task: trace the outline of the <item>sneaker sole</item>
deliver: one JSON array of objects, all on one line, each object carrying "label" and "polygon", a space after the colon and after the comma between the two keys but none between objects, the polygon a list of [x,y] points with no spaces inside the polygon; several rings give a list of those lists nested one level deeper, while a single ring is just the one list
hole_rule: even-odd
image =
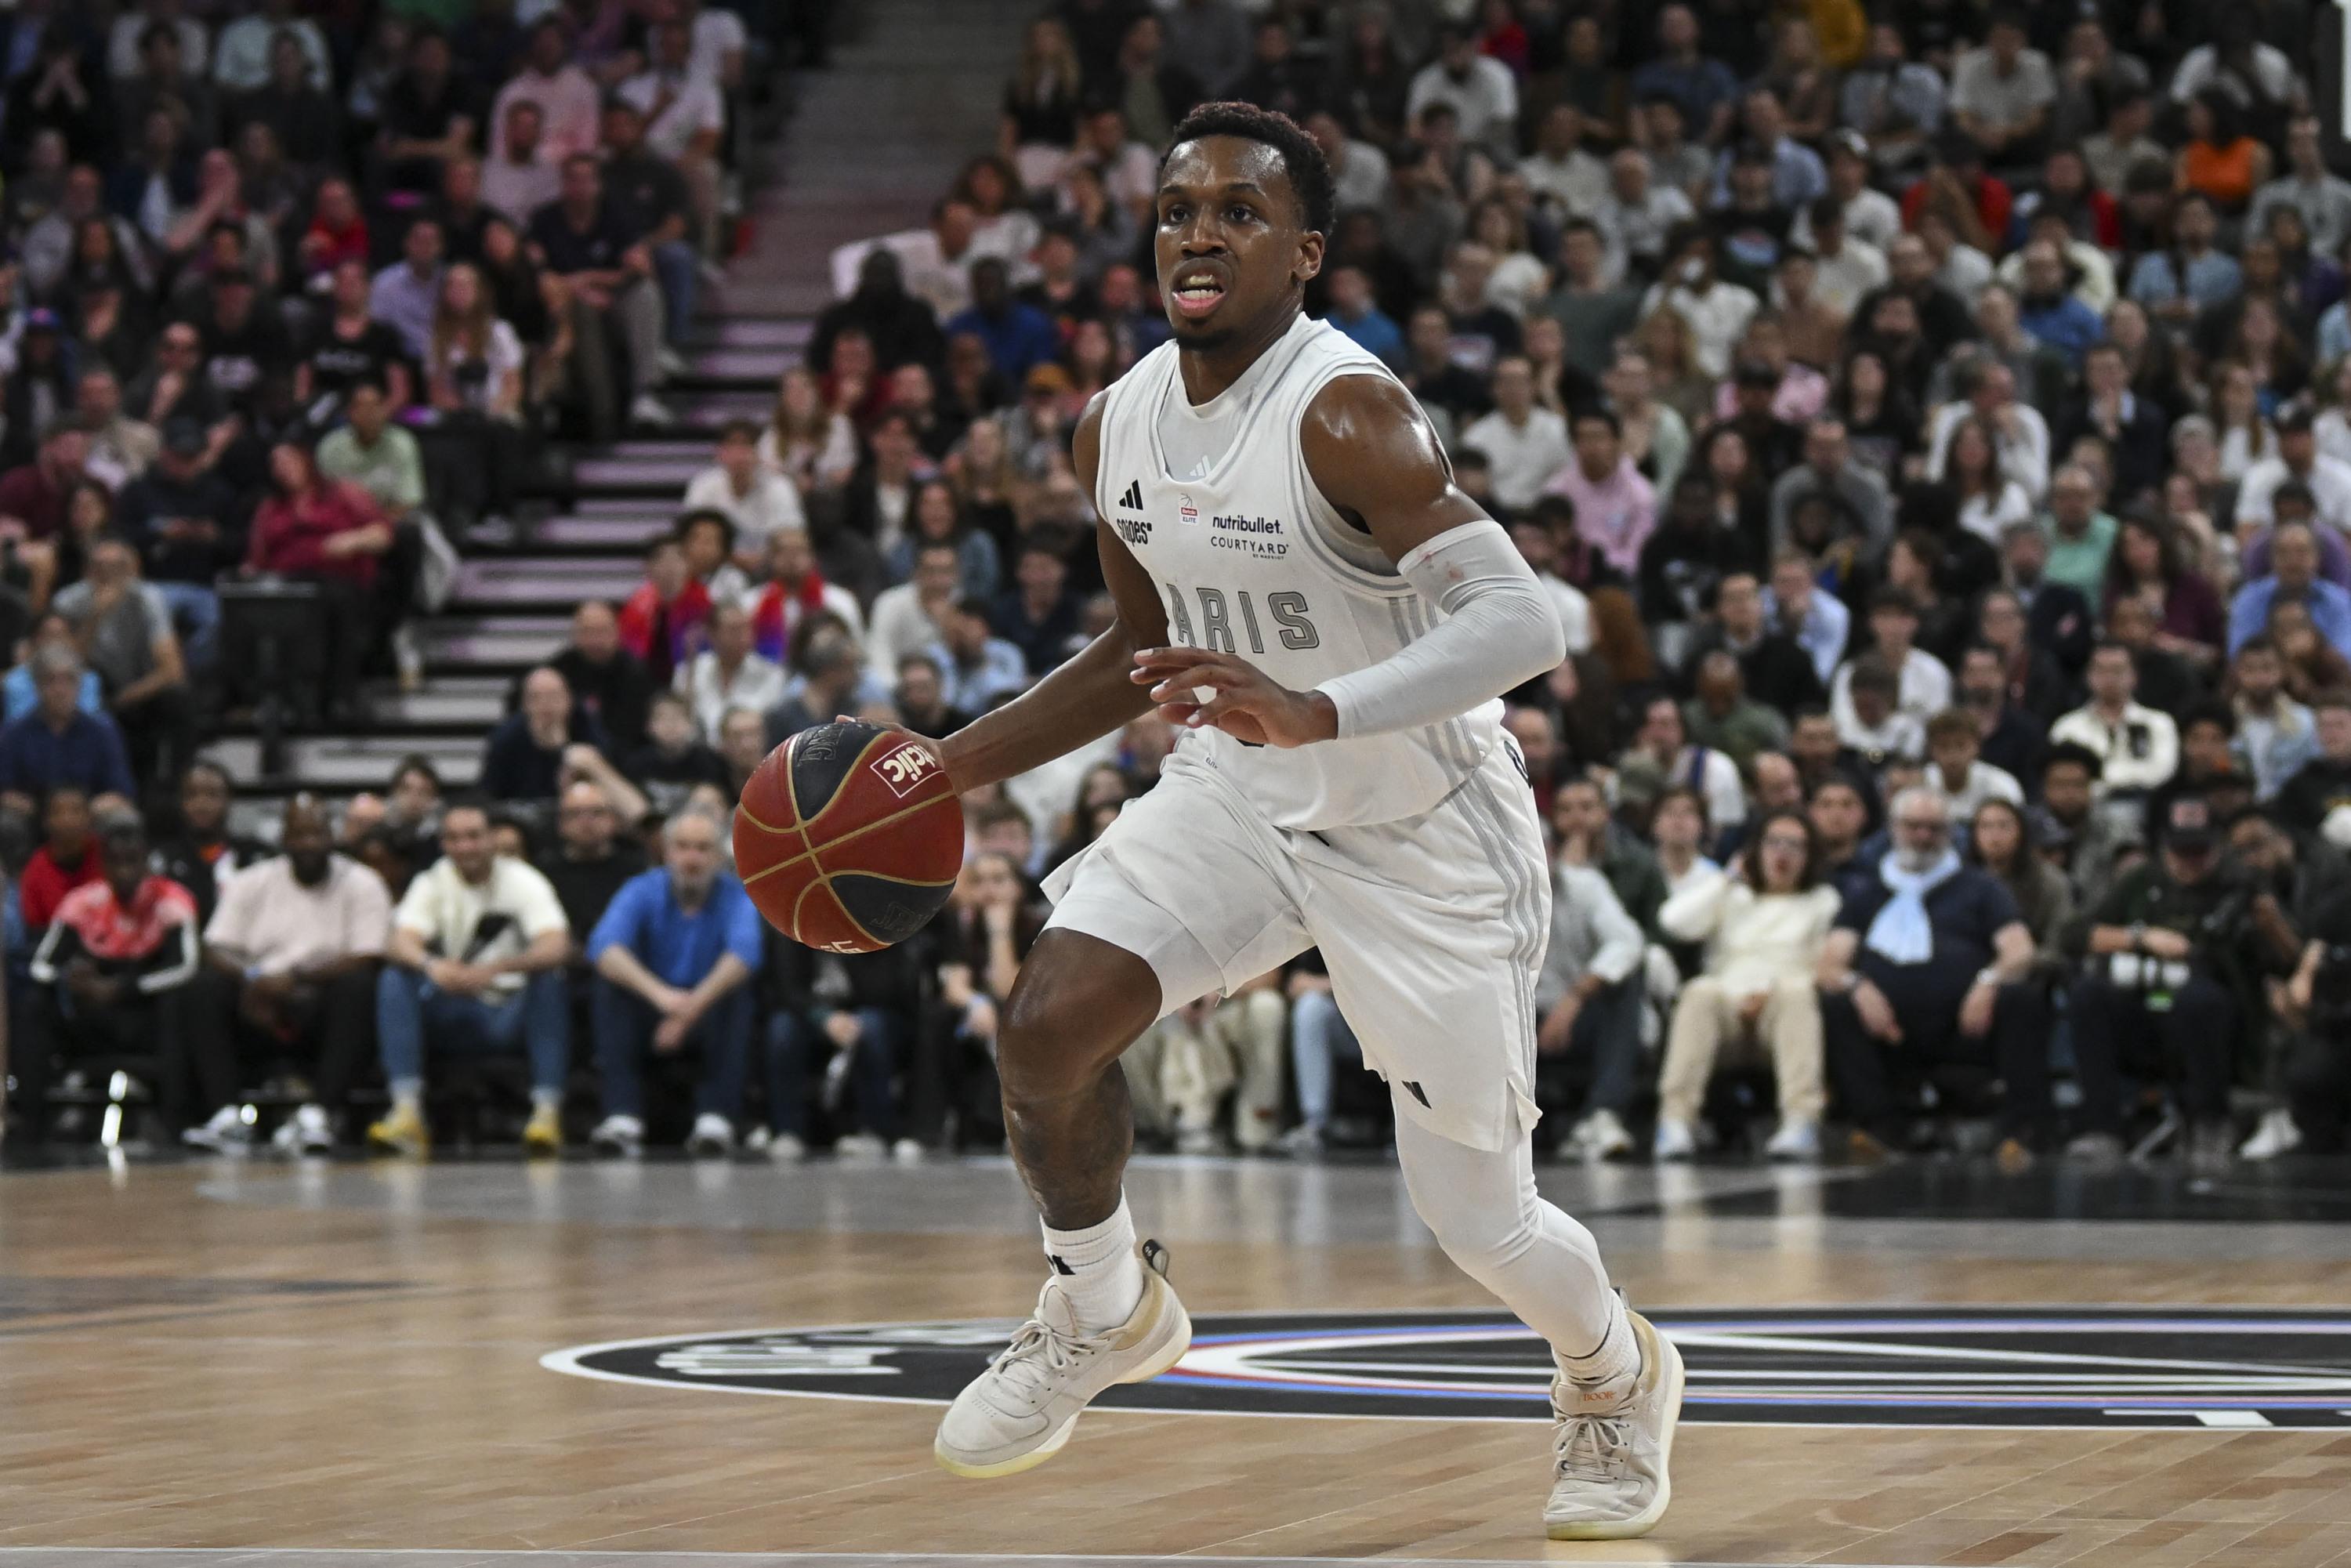
[{"label": "sneaker sole", "polygon": [[[1037,1448],[1006,1459],[986,1464],[973,1464],[955,1457],[935,1438],[934,1456],[940,1468],[965,1479],[987,1479],[1019,1473],[1046,1463],[1068,1443],[1082,1407],[1046,1436]],[[1144,1365],[1116,1380],[1113,1385],[1144,1383],[1173,1368],[1188,1352],[1192,1337],[1191,1319],[1170,1291],[1170,1299],[1176,1319],[1177,1330],[1168,1348]]]},{"label": "sneaker sole", "polygon": [[1666,1357],[1667,1373],[1666,1415],[1659,1440],[1659,1488],[1651,1504],[1640,1513],[1622,1521],[1546,1524],[1546,1537],[1557,1541],[1601,1541],[1635,1538],[1647,1535],[1664,1517],[1671,1500],[1670,1458],[1682,1402],[1685,1376],[1682,1359],[1671,1342],[1650,1327]]}]

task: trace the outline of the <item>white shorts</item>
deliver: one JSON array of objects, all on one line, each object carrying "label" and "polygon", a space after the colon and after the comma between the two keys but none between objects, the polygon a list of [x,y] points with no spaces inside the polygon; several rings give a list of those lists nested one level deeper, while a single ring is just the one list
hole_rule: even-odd
[{"label": "white shorts", "polygon": [[1128,805],[1098,841],[1050,876],[1044,888],[1056,904],[1047,927],[1080,931],[1143,957],[1160,979],[1162,1016],[1207,993],[1232,991],[1311,946],[1321,948],[1339,1007],[1363,1045],[1366,1063],[1389,1082],[1398,1111],[1441,1135],[1481,1150],[1501,1149],[1533,1127],[1534,985],[1549,930],[1552,888],[1539,819],[1515,750],[1505,738],[1457,791],[1423,816],[1375,826],[1296,831],[1273,827],[1221,774],[1179,752],[1168,759],[1157,788]]}]

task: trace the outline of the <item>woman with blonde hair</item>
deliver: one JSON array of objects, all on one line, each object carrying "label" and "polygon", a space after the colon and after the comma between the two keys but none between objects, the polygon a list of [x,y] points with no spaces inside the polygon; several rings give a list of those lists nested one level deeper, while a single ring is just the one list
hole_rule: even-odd
[{"label": "woman with blonde hair", "polygon": [[836,487],[846,481],[859,461],[856,434],[846,413],[826,406],[820,382],[811,370],[796,365],[781,373],[774,412],[757,445],[760,462],[789,477],[804,496],[813,490]]},{"label": "woman with blonde hair", "polygon": [[528,361],[514,326],[496,316],[494,300],[477,267],[456,262],[444,272],[437,295],[425,368],[427,397],[438,418],[434,442],[454,458],[446,476],[452,521],[461,528],[476,521],[500,527],[514,506],[517,480],[532,463],[532,442],[523,420]]},{"label": "woman with blonde hair", "polygon": [[1682,415],[1691,428],[1708,423],[1714,382],[1698,365],[1696,336],[1687,319],[1670,305],[1660,305],[1641,319],[1631,335],[1634,344],[1646,355],[1650,365],[1653,396]]},{"label": "woman with blonde hair", "polygon": [[1023,182],[1033,186],[1050,184],[1058,177],[1077,134],[1077,116],[1082,84],[1082,68],[1067,29],[1058,17],[1040,16],[1030,23],[1013,74],[1006,88],[999,124],[998,153],[1015,164]]},{"label": "woman with blonde hair", "polygon": [[1469,238],[1488,247],[1496,259],[1485,287],[1485,302],[1523,320],[1531,306],[1549,287],[1548,268],[1531,254],[1524,217],[1506,196],[1494,193],[1479,202],[1469,214],[1466,231]]}]

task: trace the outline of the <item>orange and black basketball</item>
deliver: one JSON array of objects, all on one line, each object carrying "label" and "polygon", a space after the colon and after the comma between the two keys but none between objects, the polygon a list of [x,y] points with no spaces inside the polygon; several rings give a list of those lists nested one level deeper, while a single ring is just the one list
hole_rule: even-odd
[{"label": "orange and black basketball", "polygon": [[966,831],[958,800],[930,746],[905,733],[859,722],[836,722],[804,730],[773,751],[747,781],[732,832],[737,873],[754,903],[771,925],[807,946],[831,952],[870,952],[901,942],[919,930],[946,901],[960,868]]}]

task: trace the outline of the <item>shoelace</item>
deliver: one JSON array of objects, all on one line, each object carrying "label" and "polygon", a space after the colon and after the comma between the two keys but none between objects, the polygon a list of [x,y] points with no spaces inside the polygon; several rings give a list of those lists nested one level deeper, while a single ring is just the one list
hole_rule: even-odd
[{"label": "shoelace", "polygon": [[1583,1415],[1565,1413],[1554,1446],[1555,1476],[1562,1479],[1572,1477],[1601,1481],[1618,1479],[1611,1460],[1629,1444],[1630,1435],[1626,1417],[1621,1413]]},{"label": "shoelace", "polygon": [[1095,1354],[1108,1347],[1108,1336],[1080,1336],[1065,1334],[1037,1318],[1029,1319],[991,1364],[1005,1382],[1025,1396],[1035,1399],[1049,1388],[1054,1376],[1069,1369],[1082,1355]]}]

